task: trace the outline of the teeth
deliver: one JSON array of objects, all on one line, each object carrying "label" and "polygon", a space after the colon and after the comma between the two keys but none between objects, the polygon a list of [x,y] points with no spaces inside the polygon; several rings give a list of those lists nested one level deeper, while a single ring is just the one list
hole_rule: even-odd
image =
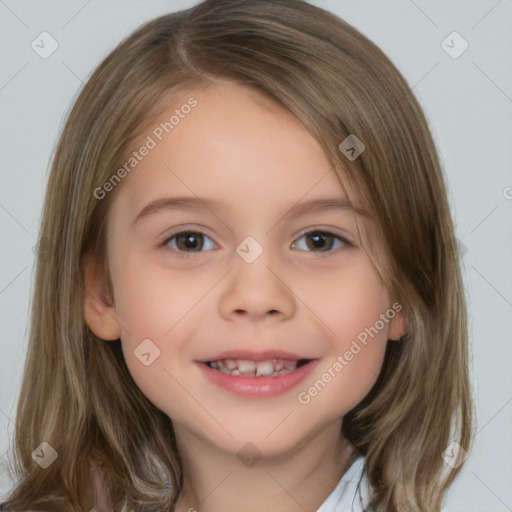
[{"label": "teeth", "polygon": [[297,361],[291,361],[287,360],[289,361],[283,361],[284,368],[287,369],[292,369],[292,370],[296,369],[297,365]]},{"label": "teeth", "polygon": [[249,360],[239,360],[228,359],[209,362],[210,367],[214,368],[224,373],[234,375],[241,375],[253,377],[262,376],[276,376],[288,373],[296,369],[298,361],[275,359],[258,362]]},{"label": "teeth", "polygon": [[228,369],[233,370],[237,368],[237,365],[235,360],[229,359],[224,361],[225,365]]},{"label": "teeth", "polygon": [[258,364],[256,370],[256,376],[268,376],[274,373],[274,364],[270,361],[265,361]]},{"label": "teeth", "polygon": [[241,374],[248,375],[253,375],[254,371],[257,367],[256,363],[252,361],[246,360],[242,360],[238,362],[238,370],[239,370]]}]

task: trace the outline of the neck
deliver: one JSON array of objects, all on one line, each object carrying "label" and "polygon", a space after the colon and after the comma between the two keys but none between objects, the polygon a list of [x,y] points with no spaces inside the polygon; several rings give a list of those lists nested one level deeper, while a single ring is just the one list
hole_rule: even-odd
[{"label": "neck", "polygon": [[329,425],[286,453],[270,456],[262,454],[262,458],[253,463],[243,464],[235,453],[230,453],[210,444],[203,438],[199,438],[179,425],[174,425],[184,472],[183,488],[176,507],[176,512],[240,512],[261,512],[261,510],[278,510],[284,512],[304,512],[304,510],[317,510],[333,490],[352,462],[353,451],[350,444],[341,434],[341,419]]}]

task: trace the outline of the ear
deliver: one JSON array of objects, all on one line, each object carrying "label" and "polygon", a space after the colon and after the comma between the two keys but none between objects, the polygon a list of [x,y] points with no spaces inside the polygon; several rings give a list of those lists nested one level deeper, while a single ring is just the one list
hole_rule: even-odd
[{"label": "ear", "polygon": [[98,259],[92,254],[83,255],[82,262],[82,269],[85,288],[83,302],[85,320],[88,326],[97,337],[104,340],[115,340],[120,338],[121,334],[121,329],[113,302],[108,291],[106,277]]},{"label": "ear", "polygon": [[391,319],[389,323],[388,336],[387,336],[389,340],[398,340],[404,335],[406,331],[408,326],[407,317],[406,313],[402,306],[396,301],[391,309],[395,310],[395,316]]}]

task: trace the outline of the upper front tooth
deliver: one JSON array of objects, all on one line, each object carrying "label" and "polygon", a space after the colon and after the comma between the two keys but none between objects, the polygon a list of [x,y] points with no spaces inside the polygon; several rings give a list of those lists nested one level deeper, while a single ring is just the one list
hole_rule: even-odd
[{"label": "upper front tooth", "polygon": [[242,373],[249,373],[249,374],[253,373],[256,368],[256,364],[254,361],[246,360],[239,360],[238,363],[238,368],[241,374]]},{"label": "upper front tooth", "polygon": [[274,371],[274,365],[272,361],[263,361],[265,362],[260,362],[257,364],[256,371],[256,376],[266,375],[270,375],[275,372]]}]

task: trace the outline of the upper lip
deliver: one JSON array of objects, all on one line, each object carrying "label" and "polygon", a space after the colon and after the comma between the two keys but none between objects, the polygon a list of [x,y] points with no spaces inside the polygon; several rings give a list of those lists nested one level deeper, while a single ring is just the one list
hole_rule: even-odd
[{"label": "upper lip", "polygon": [[243,350],[229,350],[231,351],[226,351],[214,356],[198,361],[203,363],[229,359],[238,360],[248,360],[258,362],[275,359],[290,360],[294,361],[315,359],[313,358],[307,357],[280,350],[267,350],[259,352],[255,352]]}]

